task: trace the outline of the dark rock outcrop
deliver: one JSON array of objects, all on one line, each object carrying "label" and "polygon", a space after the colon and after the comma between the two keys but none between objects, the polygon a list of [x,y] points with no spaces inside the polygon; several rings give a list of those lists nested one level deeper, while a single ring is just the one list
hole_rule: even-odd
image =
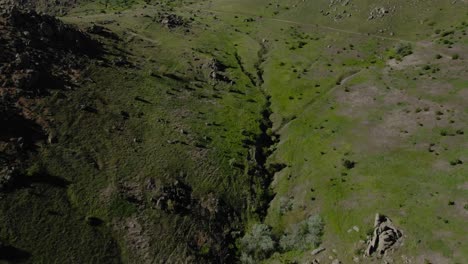
[{"label": "dark rock outcrop", "polygon": [[173,14],[166,13],[162,14],[160,19],[160,23],[168,28],[172,29],[178,27],[184,27],[188,25],[188,23],[183,17]]},{"label": "dark rock outcrop", "polygon": [[[20,168],[27,157],[26,153],[40,140],[46,140],[50,125],[47,119],[33,109],[38,100],[49,94],[51,90],[63,90],[74,86],[79,82],[81,70],[89,63],[91,58],[100,56],[101,48],[99,43],[77,28],[65,24],[50,15],[41,15],[33,11],[25,11],[14,7],[10,9],[2,9],[0,15],[0,124],[2,128],[0,132],[0,156],[5,166]],[[13,177],[6,175],[3,180]]]},{"label": "dark rock outcrop", "polygon": [[52,1],[48,0],[0,0],[0,10],[7,10],[13,8],[13,7],[37,11],[38,12],[44,12],[48,14],[59,15],[63,15],[65,14],[78,3],[79,0],[56,0]]},{"label": "dark rock outcrop", "polygon": [[64,24],[51,16],[38,14],[32,11],[24,12],[14,8],[9,12],[2,14],[0,21],[0,42],[3,49],[0,55],[0,88],[3,94],[8,89],[14,89],[21,94],[30,93],[37,95],[50,87],[58,88],[75,78],[76,71],[84,64],[85,58],[97,56],[101,51],[99,43],[93,40],[86,34],[74,27]]}]

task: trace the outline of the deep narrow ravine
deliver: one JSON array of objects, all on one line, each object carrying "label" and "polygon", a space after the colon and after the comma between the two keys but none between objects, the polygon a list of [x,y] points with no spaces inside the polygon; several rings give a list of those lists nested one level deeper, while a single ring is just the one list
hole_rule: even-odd
[{"label": "deep narrow ravine", "polygon": [[[243,71],[251,81],[255,80],[255,85],[260,91],[264,97],[265,101],[261,111],[260,110],[259,125],[260,133],[255,136],[255,139],[250,149],[248,158],[249,166],[248,172],[250,181],[250,194],[249,213],[254,217],[261,221],[265,218],[270,202],[275,197],[270,187],[275,174],[286,167],[282,164],[271,163],[269,159],[274,153],[276,144],[279,142],[279,135],[273,132],[273,123],[270,118],[272,114],[271,103],[271,98],[264,85],[264,81],[262,65],[266,60],[268,53],[265,43],[260,43],[261,47],[257,54],[257,60],[254,66],[256,77],[244,70]],[[240,63],[240,58],[237,59]]]}]

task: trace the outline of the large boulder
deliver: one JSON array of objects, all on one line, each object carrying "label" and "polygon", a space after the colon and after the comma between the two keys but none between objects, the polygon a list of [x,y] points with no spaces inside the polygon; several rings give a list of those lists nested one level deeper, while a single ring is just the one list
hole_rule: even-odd
[{"label": "large boulder", "polygon": [[394,226],[392,221],[387,217],[383,215],[377,213],[375,217],[374,227],[374,231],[372,236],[369,241],[368,246],[365,252],[366,256],[371,256],[375,254],[382,257],[385,253],[396,245],[402,237],[402,232]]}]

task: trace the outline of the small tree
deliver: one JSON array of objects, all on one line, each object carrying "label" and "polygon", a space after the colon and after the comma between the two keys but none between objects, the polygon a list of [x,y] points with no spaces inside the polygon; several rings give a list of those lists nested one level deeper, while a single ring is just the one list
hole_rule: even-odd
[{"label": "small tree", "polygon": [[240,241],[242,253],[241,260],[244,263],[251,263],[254,261],[264,259],[268,257],[275,249],[275,241],[272,239],[271,228],[264,224],[255,224],[250,232],[245,235]]},{"label": "small tree", "polygon": [[407,43],[408,44],[400,44],[395,48],[395,52],[396,56],[395,57],[399,60],[400,60],[405,57],[411,55],[413,52],[413,48],[411,44]]},{"label": "small tree", "polygon": [[290,233],[286,234],[281,238],[280,242],[280,246],[283,251],[298,250],[306,250],[310,248],[319,246],[322,238],[324,225],[322,218],[320,216],[314,215],[303,221],[295,225]]}]

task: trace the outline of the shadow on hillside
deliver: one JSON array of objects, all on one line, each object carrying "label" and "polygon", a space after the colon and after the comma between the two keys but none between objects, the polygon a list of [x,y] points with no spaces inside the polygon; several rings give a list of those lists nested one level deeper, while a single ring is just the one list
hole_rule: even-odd
[{"label": "shadow on hillside", "polygon": [[9,245],[3,246],[0,243],[0,260],[1,260],[13,263],[20,263],[24,261],[25,261],[31,257],[30,253],[21,249],[19,249]]},{"label": "shadow on hillside", "polygon": [[25,176],[21,177],[24,184],[29,185],[35,183],[44,184],[55,187],[61,188],[65,188],[69,186],[70,182],[67,180],[60,177],[47,174],[40,174],[42,175],[32,176]]},{"label": "shadow on hillside", "polygon": [[69,181],[60,177],[51,175],[47,173],[42,173],[37,175],[32,176],[28,176],[23,174],[18,174],[14,175],[14,178],[7,186],[3,191],[6,192],[13,192],[16,190],[24,188],[30,188],[34,184],[41,184],[57,188],[64,189],[70,185]]},{"label": "shadow on hillside", "polygon": [[32,143],[45,138],[42,128],[32,120],[29,120],[15,113],[2,113],[6,115],[0,118],[0,125],[3,129],[0,130],[0,141],[8,141],[12,138],[21,138],[28,144]]}]

